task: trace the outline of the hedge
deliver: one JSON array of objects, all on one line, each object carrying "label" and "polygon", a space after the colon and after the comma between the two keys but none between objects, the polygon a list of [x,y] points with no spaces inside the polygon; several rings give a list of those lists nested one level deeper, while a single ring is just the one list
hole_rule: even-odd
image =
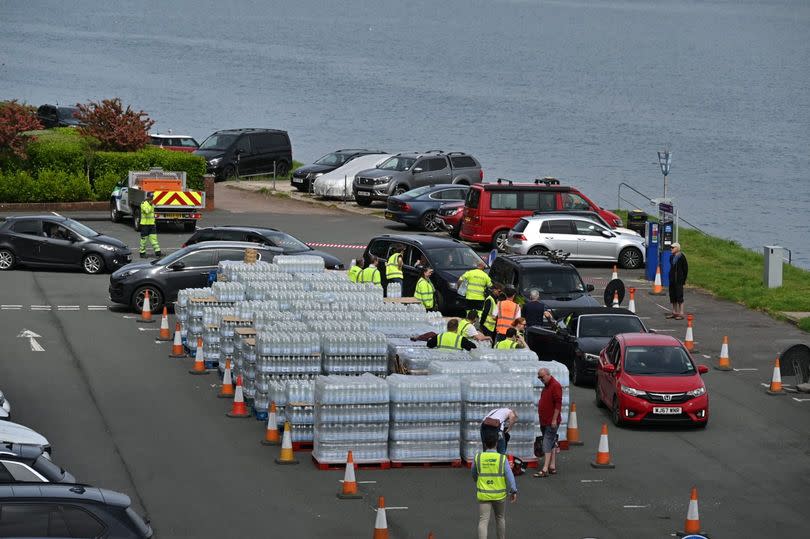
[{"label": "hedge", "polygon": [[[145,148],[136,152],[96,152],[93,156],[90,169],[91,179],[116,177],[120,179],[126,178],[129,171],[141,171],[156,167],[169,171],[185,171],[187,175],[187,188],[200,190],[204,188],[203,179],[206,169],[206,161],[201,157],[187,153],[155,148]],[[98,186],[96,190],[98,195],[103,200]]]},{"label": "hedge", "polygon": [[49,169],[75,173],[86,173],[86,164],[87,158],[90,154],[92,141],[84,137],[79,136],[75,129],[69,128],[59,128],[50,130],[31,132],[33,139],[27,146],[28,161],[24,167],[36,174],[41,170]]},{"label": "hedge", "polygon": [[84,173],[73,173],[65,171],[48,169],[40,171],[35,179],[28,171],[15,171],[7,173],[0,173],[0,202],[15,203],[48,202],[69,202],[90,200],[92,196],[91,186]]}]

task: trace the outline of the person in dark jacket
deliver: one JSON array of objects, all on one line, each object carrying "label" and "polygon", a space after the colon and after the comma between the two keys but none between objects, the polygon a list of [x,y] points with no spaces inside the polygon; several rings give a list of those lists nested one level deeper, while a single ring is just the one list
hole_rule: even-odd
[{"label": "person in dark jacket", "polygon": [[533,288],[529,293],[529,299],[524,305],[522,309],[522,315],[525,317],[527,326],[532,326],[541,325],[546,320],[550,321],[553,317],[551,312],[540,299],[539,291]]},{"label": "person in dark jacket", "polygon": [[688,268],[687,260],[681,249],[680,244],[676,242],[671,245],[671,253],[669,279],[669,296],[672,307],[671,313],[667,315],[667,318],[673,318],[677,320],[684,320],[684,293],[683,289],[687,280]]}]

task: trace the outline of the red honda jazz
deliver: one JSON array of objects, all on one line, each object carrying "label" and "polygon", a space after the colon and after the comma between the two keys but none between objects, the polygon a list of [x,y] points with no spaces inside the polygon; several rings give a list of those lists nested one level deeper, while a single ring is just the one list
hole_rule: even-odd
[{"label": "red honda jazz", "polygon": [[649,333],[626,333],[615,336],[601,352],[597,369],[596,398],[597,406],[611,408],[613,421],[617,426],[627,423],[686,423],[704,427],[708,424],[709,411],[707,390],[701,376],[709,371],[707,366],[694,364],[690,355],[681,342],[674,337]]}]

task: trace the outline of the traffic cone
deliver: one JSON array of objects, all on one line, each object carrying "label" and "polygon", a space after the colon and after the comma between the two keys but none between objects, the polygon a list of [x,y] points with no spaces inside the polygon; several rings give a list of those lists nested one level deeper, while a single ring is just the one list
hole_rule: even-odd
[{"label": "traffic cone", "polygon": [[279,457],[275,459],[276,464],[290,465],[300,463],[296,458],[295,460],[291,439],[291,430],[290,421],[285,421],[284,430],[281,449]]},{"label": "traffic cone", "polygon": [[653,288],[650,294],[655,295],[663,295],[664,293],[661,279],[660,264],[656,266],[656,271]]},{"label": "traffic cone", "polygon": [[168,341],[172,340],[169,328],[168,321],[167,308],[168,307],[164,306],[162,315],[160,328],[159,333],[157,340],[162,341]]},{"label": "traffic cone", "polygon": [[619,279],[618,278],[617,265],[614,264],[613,266],[613,270],[611,276],[611,280]]},{"label": "traffic cone", "polygon": [[271,401],[268,412],[268,419],[265,438],[261,441],[262,445],[271,446],[276,446],[280,444],[280,435],[277,424],[277,411],[275,402]]},{"label": "traffic cone", "polygon": [[719,363],[715,367],[715,369],[723,371],[732,371],[728,348],[728,336],[724,336],[723,339],[719,359]]},{"label": "traffic cone", "polygon": [[205,367],[204,360],[204,354],[203,339],[200,337],[198,337],[194,363],[193,368],[188,371],[190,374],[197,375],[207,375],[208,373]]},{"label": "traffic cone", "polygon": [[363,496],[358,494],[358,488],[355,476],[355,467],[351,450],[349,450],[347,456],[344,477],[342,484],[341,490],[337,495],[338,498],[343,499],[361,499]]},{"label": "traffic cone", "polygon": [[237,379],[231,411],[227,412],[225,416],[232,418],[247,418],[251,415],[244,401],[244,396],[243,392],[242,379],[241,374]]},{"label": "traffic cone", "polygon": [[152,317],[151,306],[149,294],[149,290],[147,289],[144,294],[144,299],[142,309],[141,317],[137,319],[137,323],[154,323],[154,319]]},{"label": "traffic cone", "polygon": [[373,539],[387,539],[389,538],[384,497],[380,495],[378,502],[378,506],[375,523],[375,527],[373,537]]},{"label": "traffic cone", "polygon": [[635,297],[635,288],[630,288],[628,289],[629,293],[629,298],[628,310],[634,313],[636,312]]},{"label": "traffic cone", "polygon": [[780,364],[780,358],[778,354],[775,361],[772,379],[769,388],[765,391],[770,395],[781,395],[786,394],[782,386]]},{"label": "traffic cone", "polygon": [[614,293],[612,305],[613,308],[619,308],[620,306],[618,291],[614,291]]},{"label": "traffic cone", "polygon": [[687,314],[687,327],[685,336],[684,340],[684,344],[687,350],[691,352],[698,352],[695,348],[693,334],[693,324],[694,316],[691,314]]},{"label": "traffic cone", "polygon": [[231,360],[226,358],[225,368],[223,376],[223,382],[220,391],[217,396],[219,398],[232,398],[234,395],[234,387],[232,382],[231,365]]},{"label": "traffic cone", "polygon": [[179,322],[177,322],[176,325],[171,353],[169,355],[170,358],[185,358],[186,356],[182,343],[181,332],[181,326]]},{"label": "traffic cone", "polygon": [[572,402],[570,406],[568,425],[566,433],[566,438],[569,445],[578,446],[584,445],[580,438],[577,419],[576,404]]},{"label": "traffic cone", "polygon": [[680,537],[691,536],[695,534],[705,535],[705,533],[701,531],[701,527],[699,517],[697,487],[692,487],[691,492],[686,519],[683,532],[677,532],[676,535]]},{"label": "traffic cone", "polygon": [[591,462],[591,466],[595,468],[608,469],[616,468],[610,459],[607,424],[603,424],[599,441],[598,449],[595,462]]}]

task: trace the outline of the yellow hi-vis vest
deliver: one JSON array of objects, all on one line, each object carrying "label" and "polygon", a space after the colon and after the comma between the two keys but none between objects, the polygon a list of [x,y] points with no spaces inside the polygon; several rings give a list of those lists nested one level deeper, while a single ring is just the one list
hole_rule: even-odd
[{"label": "yellow hi-vis vest", "polygon": [[428,279],[420,278],[417,283],[415,291],[415,297],[423,304],[426,309],[431,309],[434,305],[434,286]]},{"label": "yellow hi-vis vest", "polygon": [[[488,314],[486,319],[481,321],[481,325],[490,331],[494,331],[496,326],[496,319],[492,314],[495,308],[496,304],[496,300],[492,296],[488,296],[485,300],[485,306],[488,302],[489,306]],[[479,319],[482,317],[484,308],[483,307],[479,311]]]},{"label": "yellow hi-vis vest", "polygon": [[477,268],[465,272],[461,277],[461,280],[467,280],[467,290],[465,295],[466,299],[476,301],[485,300],[485,290],[487,286],[491,286],[492,282],[488,274]]},{"label": "yellow hi-vis vest", "polygon": [[498,305],[497,332],[500,334],[505,334],[508,328],[511,327],[512,323],[517,317],[518,304],[513,301],[507,299],[501,301]]},{"label": "yellow hi-vis vest", "polygon": [[479,453],[475,456],[475,463],[478,476],[477,481],[477,499],[482,502],[493,501],[499,501],[505,499],[507,495],[507,481],[505,476],[506,456],[496,452],[487,451]]},{"label": "yellow hi-vis vest", "polygon": [[518,345],[517,341],[513,341],[507,338],[498,342],[495,347],[497,349],[516,349]]},{"label": "yellow hi-vis vest", "polygon": [[472,323],[465,319],[461,319],[459,322],[458,330],[458,334],[462,336],[463,337],[467,337],[467,328],[472,325]]},{"label": "yellow hi-vis vest", "polygon": [[376,285],[381,285],[381,279],[379,271],[375,266],[369,266],[361,271],[359,282],[362,283],[372,283]]},{"label": "yellow hi-vis vest", "polygon": [[155,225],[155,218],[154,207],[148,200],[144,200],[140,206],[140,225]]},{"label": "yellow hi-vis vest", "polygon": [[437,336],[437,349],[455,349],[459,350],[462,349],[461,345],[461,341],[462,337],[460,334],[448,331],[442,333]]},{"label": "yellow hi-vis vest", "polygon": [[362,273],[363,269],[356,265],[350,268],[348,272],[348,277],[350,281],[355,283],[359,282],[359,278],[361,273]]},{"label": "yellow hi-vis vest", "polygon": [[397,279],[403,279],[403,274],[398,264],[398,260],[402,255],[398,252],[391,255],[388,259],[386,265],[386,276],[388,280]]}]

